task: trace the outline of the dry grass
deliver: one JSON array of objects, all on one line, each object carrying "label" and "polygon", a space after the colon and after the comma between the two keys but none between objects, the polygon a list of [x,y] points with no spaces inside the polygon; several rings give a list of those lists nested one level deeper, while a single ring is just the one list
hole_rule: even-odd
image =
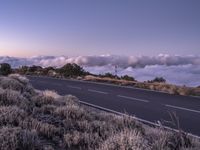
[{"label": "dry grass", "polygon": [[53,150],[55,149],[60,150],[69,149],[92,150],[96,149],[103,150],[138,150],[149,149],[153,150],[170,149],[200,149],[200,142],[196,139],[192,139],[182,133],[177,134],[164,131],[161,128],[157,129],[148,127],[129,117],[123,117],[100,111],[81,105],[76,97],[70,95],[66,96],[61,96],[52,91],[47,91],[39,92],[34,90],[26,78],[16,75],[12,75],[8,77],[0,77],[0,150],[28,150],[26,149],[35,150],[33,149],[42,150]]},{"label": "dry grass", "polygon": [[36,131],[32,130],[24,130],[19,127],[1,127],[0,130],[0,149],[3,150],[18,150],[16,149],[25,150],[34,150],[39,148],[39,139]]},{"label": "dry grass", "polygon": [[165,92],[171,94],[175,94],[187,96],[187,95],[200,96],[200,88],[197,87],[197,88],[192,87],[180,86],[164,83],[150,83],[146,82],[130,81],[116,79],[105,77],[97,77],[89,75],[87,76],[85,76],[83,80],[90,81],[100,82],[109,83],[120,85],[129,86],[133,86],[139,88],[148,89],[152,90]]},{"label": "dry grass", "polygon": [[117,133],[119,134],[114,134],[114,135],[109,137],[108,139],[103,142],[99,149],[100,150],[149,150],[150,148],[149,144],[148,146],[148,141],[146,141],[140,133],[136,130],[124,130],[124,131]]},{"label": "dry grass", "polygon": [[134,85],[138,82],[136,81],[129,81],[121,79],[117,79],[106,77],[97,77],[90,75],[86,75],[88,76],[85,76],[83,80],[88,81],[103,82],[116,84],[121,85],[128,85],[126,86],[130,85],[128,86]]}]

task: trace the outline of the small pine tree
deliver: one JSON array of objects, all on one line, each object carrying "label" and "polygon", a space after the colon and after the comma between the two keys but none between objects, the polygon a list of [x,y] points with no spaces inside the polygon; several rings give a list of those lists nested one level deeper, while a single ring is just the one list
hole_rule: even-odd
[{"label": "small pine tree", "polygon": [[65,77],[73,77],[82,76],[86,74],[84,69],[78,65],[73,63],[74,64],[67,63],[69,64],[64,65],[63,67],[59,69],[59,73]]},{"label": "small pine tree", "polygon": [[122,76],[121,75],[121,79],[129,81],[135,81],[135,79],[133,77],[126,75]]},{"label": "small pine tree", "polygon": [[149,82],[153,83],[152,82],[165,83],[167,81],[162,77],[157,77]]},{"label": "small pine tree", "polygon": [[3,63],[1,64],[0,65],[0,75],[6,76],[10,74],[11,74],[12,70],[11,67],[8,63]]}]

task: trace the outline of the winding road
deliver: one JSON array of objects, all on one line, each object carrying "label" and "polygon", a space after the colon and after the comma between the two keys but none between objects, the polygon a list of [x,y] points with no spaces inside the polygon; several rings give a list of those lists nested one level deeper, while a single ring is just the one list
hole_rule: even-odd
[{"label": "winding road", "polygon": [[176,129],[178,125],[176,124],[175,126],[170,123],[171,119],[170,115],[176,114],[176,119],[179,120],[180,128],[189,133],[200,136],[200,98],[187,96],[172,95],[165,93],[153,91],[131,87],[127,87],[108,84],[74,80],[56,79],[47,77],[43,77],[29,76],[30,81],[33,86],[37,89],[44,90],[48,89],[57,91],[61,95],[71,94],[79,98],[81,101],[99,106],[113,111],[130,114],[147,121],[152,122],[156,122],[160,121],[163,125],[171,127]]}]

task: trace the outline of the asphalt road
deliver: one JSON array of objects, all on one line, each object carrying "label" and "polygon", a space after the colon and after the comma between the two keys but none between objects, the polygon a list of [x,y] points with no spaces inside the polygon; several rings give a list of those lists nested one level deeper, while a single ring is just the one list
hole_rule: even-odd
[{"label": "asphalt road", "polygon": [[96,105],[119,112],[130,114],[142,119],[153,122],[157,122],[159,121],[166,126],[177,128],[177,125],[173,125],[168,121],[171,121],[170,114],[176,114],[180,124],[180,128],[189,133],[200,136],[200,98],[186,96],[172,95],[165,93],[150,91],[141,89],[124,87],[117,86],[113,85],[89,82],[84,81],[68,80],[55,79],[51,78],[43,77],[28,77],[33,85],[36,89],[43,90],[47,89],[56,91],[62,95],[71,94],[76,96],[82,101]]}]

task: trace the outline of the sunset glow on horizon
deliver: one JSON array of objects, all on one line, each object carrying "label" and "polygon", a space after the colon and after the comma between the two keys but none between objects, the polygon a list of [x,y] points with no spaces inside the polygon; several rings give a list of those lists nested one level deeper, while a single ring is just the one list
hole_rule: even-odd
[{"label": "sunset glow on horizon", "polygon": [[199,28],[200,24],[200,1],[196,0],[191,1],[187,0],[167,1],[154,0],[150,1],[142,1],[138,0],[134,1],[129,0],[125,1],[105,1],[93,1],[89,0],[76,2],[72,1],[56,1],[52,0],[34,1],[15,1],[2,1],[0,7],[0,56],[9,56],[28,57],[34,55],[64,55],[68,56],[89,55],[112,54],[120,55],[126,53],[126,55],[156,55],[162,53],[166,54],[191,55],[189,54],[199,55],[200,51],[200,32]]}]

